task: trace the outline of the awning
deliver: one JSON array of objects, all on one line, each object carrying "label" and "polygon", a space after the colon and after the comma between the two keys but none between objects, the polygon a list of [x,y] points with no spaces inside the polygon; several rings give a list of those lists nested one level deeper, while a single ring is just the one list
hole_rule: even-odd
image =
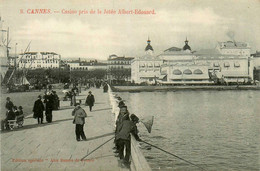
[{"label": "awning", "polygon": [[193,73],[196,74],[203,74],[203,73],[200,69],[196,69],[196,71],[195,69]]},{"label": "awning", "polygon": [[152,63],[148,63],[148,67],[153,67],[153,64]]},{"label": "awning", "polygon": [[139,66],[141,67],[145,67],[145,64],[144,63],[140,63]]},{"label": "awning", "polygon": [[175,69],[174,71],[173,69],[173,74],[176,75],[181,75],[182,73],[179,69]]},{"label": "awning", "polygon": [[234,67],[240,67],[240,64],[237,62],[235,62],[234,65]]},{"label": "awning", "polygon": [[159,63],[155,63],[154,66],[156,67],[160,67],[160,64]]},{"label": "awning", "polygon": [[163,79],[168,75],[160,75],[159,78],[160,79],[162,80]]},{"label": "awning", "polygon": [[219,63],[217,62],[215,62],[214,65],[214,67],[219,67]]},{"label": "awning", "polygon": [[224,65],[224,67],[230,67],[230,66],[229,62],[225,62]]},{"label": "awning", "polygon": [[183,74],[190,75],[192,74],[192,71],[189,69],[187,69],[183,71]]}]

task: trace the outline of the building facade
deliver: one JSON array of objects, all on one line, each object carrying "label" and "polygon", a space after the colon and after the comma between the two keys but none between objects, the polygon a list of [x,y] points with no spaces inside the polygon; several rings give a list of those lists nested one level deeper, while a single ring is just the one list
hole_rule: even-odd
[{"label": "building facade", "polygon": [[107,62],[107,78],[110,82],[121,83],[119,82],[130,81],[131,79],[131,63],[134,58],[135,57],[124,57],[126,56],[121,57],[114,54],[112,55],[110,55]]},{"label": "building facade", "polygon": [[253,68],[254,68],[253,70],[254,80],[260,81],[260,51],[255,51],[257,52],[251,55],[251,56],[253,59]]},{"label": "building facade", "polygon": [[79,70],[83,71],[86,70],[84,71],[91,70],[98,70],[96,69],[106,70],[107,68],[107,63],[105,62],[98,62],[97,60],[83,61],[82,62],[79,58],[79,60],[75,60],[69,61],[66,62],[69,67],[71,71]]},{"label": "building facade", "polygon": [[132,60],[131,67],[131,82],[138,83],[138,84],[142,83],[155,84],[159,78],[161,74],[161,70],[160,68],[162,64],[163,61],[158,57],[156,56],[154,56],[154,50],[152,46],[151,45],[151,41],[148,37],[147,44],[147,45],[145,49],[145,55],[138,57]]},{"label": "building facade", "polygon": [[49,68],[59,68],[60,66],[61,59],[61,55],[58,54],[53,52],[27,52],[19,55],[17,64],[19,68],[37,69],[42,68],[48,69]]},{"label": "building facade", "polygon": [[[254,77],[254,73],[253,71],[255,67],[253,57],[250,56],[250,47],[247,43],[230,41],[224,42],[219,42],[217,47],[214,49],[205,49],[197,51],[193,51],[189,45],[186,37],[184,48],[173,47],[166,49],[164,52],[157,56],[153,56],[152,54],[146,55],[142,57],[134,59],[132,65],[132,81],[139,83],[145,82],[150,84],[155,82],[155,81],[161,84],[206,84],[227,83],[225,84],[234,83],[247,83],[252,81]],[[160,66],[156,69],[155,65]],[[150,47],[150,39],[148,43]]]}]

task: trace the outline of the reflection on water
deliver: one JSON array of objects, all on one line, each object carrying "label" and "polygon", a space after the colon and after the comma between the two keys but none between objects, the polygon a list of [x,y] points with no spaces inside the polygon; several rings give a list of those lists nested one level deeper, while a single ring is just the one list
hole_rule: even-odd
[{"label": "reflection on water", "polygon": [[[130,112],[136,114],[141,118],[148,115],[156,116],[151,134],[147,133],[143,125],[139,124],[139,129],[143,140],[158,146],[208,170],[259,170],[260,160],[259,156],[260,152],[259,140],[260,120],[260,91],[179,91],[177,92],[152,92],[130,93],[118,93],[126,102]],[[160,169],[165,170],[197,170],[199,169],[178,159],[168,155],[154,148],[148,148],[142,143],[144,153],[149,163],[154,170]]]}]

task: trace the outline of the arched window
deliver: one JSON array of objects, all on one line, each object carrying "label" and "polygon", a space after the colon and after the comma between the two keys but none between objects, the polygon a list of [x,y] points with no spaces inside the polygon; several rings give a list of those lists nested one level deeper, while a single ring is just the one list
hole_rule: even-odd
[{"label": "arched window", "polygon": [[196,74],[203,74],[203,73],[200,69],[196,69],[196,71],[195,69],[193,73]]},{"label": "arched window", "polygon": [[192,74],[192,71],[189,69],[187,69],[183,71],[183,74],[190,75]]},{"label": "arched window", "polygon": [[173,69],[173,74],[176,75],[181,75],[182,73],[179,69],[175,69],[174,71]]}]

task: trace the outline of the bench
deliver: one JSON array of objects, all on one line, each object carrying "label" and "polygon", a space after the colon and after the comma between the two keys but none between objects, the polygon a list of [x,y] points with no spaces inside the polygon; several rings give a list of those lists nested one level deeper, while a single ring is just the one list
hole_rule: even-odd
[{"label": "bench", "polygon": [[24,121],[23,120],[19,121],[15,120],[9,120],[7,121],[9,126],[10,130],[12,130],[17,127],[18,128],[23,126]]}]

